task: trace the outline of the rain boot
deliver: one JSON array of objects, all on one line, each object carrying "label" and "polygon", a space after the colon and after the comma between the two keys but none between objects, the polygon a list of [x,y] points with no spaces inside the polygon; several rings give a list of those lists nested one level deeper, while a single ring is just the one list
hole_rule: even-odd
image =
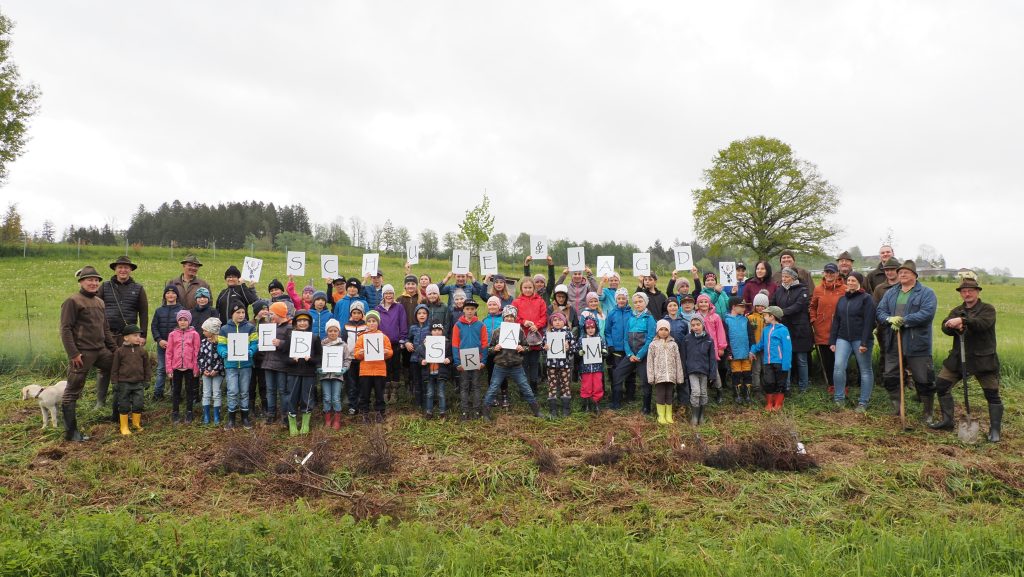
[{"label": "rain boot", "polygon": [[62,415],[64,419],[65,427],[65,440],[75,442],[84,442],[89,440],[88,436],[83,434],[78,430],[76,410],[77,410],[76,402],[62,404]]},{"label": "rain boot", "polygon": [[931,429],[952,430],[954,427],[954,402],[951,394],[948,393],[939,397],[939,403],[942,416],[942,420],[928,425]]},{"label": "rain boot", "polygon": [[656,404],[655,407],[657,415],[657,422],[662,425],[667,424],[664,415],[664,409],[662,404]]},{"label": "rain boot", "polygon": [[539,404],[535,399],[530,404],[531,411],[534,417],[541,418],[541,412]]},{"label": "rain boot", "polygon": [[235,429],[235,424],[237,411],[229,411],[226,416],[226,420],[225,427],[226,430]]},{"label": "rain boot", "polygon": [[887,390],[892,408],[893,408],[893,415],[898,417],[900,410],[900,397],[899,388],[892,390]]},{"label": "rain boot", "polygon": [[782,410],[784,403],[785,395],[780,393],[781,394],[776,394],[776,401],[774,406],[775,410]]},{"label": "rain boot", "polygon": [[120,414],[119,417],[120,427],[120,431],[121,435],[128,436],[132,435],[129,429],[129,414]]},{"label": "rain boot", "polygon": [[714,390],[714,404],[721,404],[722,400],[722,390],[720,386],[716,387],[712,387]]},{"label": "rain boot", "polygon": [[700,408],[695,406],[691,406],[690,417],[690,425],[696,427],[699,423],[699,414]]},{"label": "rain boot", "polygon": [[289,412],[287,418],[289,434],[291,436],[298,436],[298,428],[296,415]]},{"label": "rain boot", "polygon": [[746,404],[751,404],[753,400],[752,397],[752,385],[753,384],[749,383],[745,385],[746,392],[745,390],[745,400]]},{"label": "rain boot", "polygon": [[549,419],[555,419],[561,416],[560,413],[561,409],[557,399],[555,398],[548,399],[549,411]]},{"label": "rain boot", "polygon": [[571,413],[571,397],[562,397],[561,402],[562,406],[562,410],[563,416],[568,417]]},{"label": "rain boot", "polygon": [[927,394],[923,393],[919,393],[919,398],[922,405],[922,414],[920,420],[923,425],[931,425],[934,421],[934,415],[933,408],[934,396],[931,392]]},{"label": "rain boot", "polygon": [[769,412],[774,410],[775,397],[775,393],[766,393],[765,396],[766,399],[765,410]]},{"label": "rain boot", "polygon": [[1002,404],[990,404],[988,405],[990,420],[990,430],[988,436],[988,441],[995,443],[1000,442],[1001,438],[1001,422],[1004,408]]},{"label": "rain boot", "polygon": [[131,418],[132,424],[136,432],[140,432],[143,431],[143,427],[141,425],[141,413],[132,413]]},{"label": "rain boot", "polygon": [[331,426],[334,431],[339,431],[341,427],[341,411],[335,411]]},{"label": "rain boot", "polygon": [[492,422],[491,409],[491,403],[485,403],[482,408],[482,414],[484,421],[488,422]]},{"label": "rain boot", "polygon": [[219,426],[221,421],[220,413],[221,406],[211,406],[211,412],[212,422],[215,426]]},{"label": "rain boot", "polygon": [[305,411],[302,415],[302,421],[301,426],[300,433],[307,436],[310,432],[311,413]]},{"label": "rain boot", "polygon": [[735,403],[738,405],[742,404],[743,401],[742,396],[742,385],[738,383],[735,387]]},{"label": "rain boot", "polygon": [[268,409],[265,414],[265,424],[270,425],[274,424],[277,418],[277,414],[276,409],[272,410]]},{"label": "rain boot", "polygon": [[241,425],[246,429],[250,429],[252,425],[251,424],[249,416],[249,411],[243,409],[241,412]]},{"label": "rain boot", "polygon": [[203,418],[203,422],[202,420],[203,425],[209,425],[211,421],[211,407],[208,405],[202,405]]},{"label": "rain boot", "polygon": [[325,424],[325,428],[332,426],[333,420],[333,415],[334,415],[333,411],[324,411]]},{"label": "rain boot", "polygon": [[674,424],[673,413],[673,405],[671,404],[664,405],[665,409],[665,419],[668,424]]},{"label": "rain boot", "polygon": [[706,406],[702,406],[698,408],[698,424],[706,424]]},{"label": "rain boot", "polygon": [[600,414],[601,411],[600,406],[600,401],[598,400],[594,400],[592,410],[595,416]]}]

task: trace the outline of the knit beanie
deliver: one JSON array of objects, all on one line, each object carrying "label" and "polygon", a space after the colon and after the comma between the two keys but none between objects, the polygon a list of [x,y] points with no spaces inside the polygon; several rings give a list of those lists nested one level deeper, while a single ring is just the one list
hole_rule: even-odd
[{"label": "knit beanie", "polygon": [[435,284],[429,284],[424,291],[428,295],[439,295],[440,293],[438,286]]},{"label": "knit beanie", "polygon": [[211,317],[204,322],[201,327],[204,331],[215,334],[219,334],[222,325],[219,319],[215,317]]},{"label": "knit beanie", "polygon": [[615,291],[615,296],[617,297],[620,295],[624,296],[629,297],[628,289],[625,288],[625,287],[621,287]]},{"label": "knit beanie", "polygon": [[492,303],[498,305],[500,308],[501,304],[501,300],[496,296],[492,296],[487,300],[487,304],[489,307]]},{"label": "knit beanie", "polygon": [[191,324],[192,318],[191,312],[187,309],[182,309],[177,312],[175,319],[177,321],[184,319]]},{"label": "knit beanie", "polygon": [[338,329],[340,332],[341,328],[341,324],[337,319],[331,318],[326,322],[325,327],[325,332],[333,327]]},{"label": "knit beanie", "polygon": [[588,301],[591,299],[596,299],[600,300],[599,296],[596,292],[592,291],[591,291],[586,294],[585,300]]},{"label": "knit beanie", "polygon": [[288,318],[288,312],[287,305],[282,302],[273,302],[269,307],[270,312],[279,317],[284,318]]},{"label": "knit beanie", "polygon": [[380,320],[380,316],[379,312],[375,310],[371,310],[370,312],[366,314],[366,320],[372,319],[376,319],[379,324]]},{"label": "knit beanie", "polygon": [[638,296],[640,296],[644,302],[645,306],[649,303],[649,299],[648,295],[643,292],[639,292],[634,293],[632,297],[634,299]]},{"label": "knit beanie", "polygon": [[698,304],[702,302],[706,302],[710,305],[711,301],[707,294],[702,294],[697,297],[696,302]]},{"label": "knit beanie", "polygon": [[313,299],[314,303],[316,300],[321,299],[327,301],[327,296],[325,292],[323,291],[317,291],[313,293],[312,301]]},{"label": "knit beanie", "polygon": [[563,323],[563,326],[566,322],[566,319],[564,314],[560,312],[555,312],[549,316],[552,321],[556,318],[560,319]]},{"label": "knit beanie", "polygon": [[455,289],[457,290],[453,291],[452,296],[453,300],[460,298],[464,299],[464,301],[467,297],[466,292],[462,289]]},{"label": "knit beanie", "polygon": [[205,297],[210,300],[211,296],[209,289],[204,287],[200,287],[195,294],[195,298],[197,299],[201,297]]},{"label": "knit beanie", "polygon": [[769,300],[768,295],[764,292],[760,292],[753,298],[753,306],[760,306],[767,307],[769,304]]},{"label": "knit beanie", "polygon": [[395,294],[395,290],[393,286],[390,284],[384,284],[382,288],[382,294],[389,293]]},{"label": "knit beanie", "polygon": [[308,294],[306,293],[313,294],[317,291],[311,283],[305,286],[302,291],[303,295]]},{"label": "knit beanie", "polygon": [[781,270],[780,274],[788,275],[789,276],[794,279],[798,279],[798,276],[794,269],[790,267],[785,267]]},{"label": "knit beanie", "polygon": [[358,310],[363,313],[366,314],[365,306],[362,301],[352,301],[349,308],[350,312],[353,310]]},{"label": "knit beanie", "polygon": [[224,278],[226,279],[230,277],[240,278],[241,274],[240,270],[234,265],[230,265],[226,270],[224,274]]},{"label": "knit beanie", "polygon": [[284,287],[280,280],[275,278],[268,285],[268,291],[276,289],[284,291]]},{"label": "knit beanie", "polygon": [[671,324],[667,319],[662,319],[656,322],[656,330],[660,331],[663,327],[671,332]]}]

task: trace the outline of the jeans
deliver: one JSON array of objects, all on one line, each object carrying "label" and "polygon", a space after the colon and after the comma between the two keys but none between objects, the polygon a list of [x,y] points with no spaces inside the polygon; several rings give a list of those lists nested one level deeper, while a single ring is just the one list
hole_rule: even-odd
[{"label": "jeans", "polygon": [[624,386],[628,376],[637,375],[640,382],[643,399],[643,413],[648,414],[651,410],[651,387],[647,380],[647,361],[646,357],[636,362],[632,362],[628,356],[624,356],[619,359],[615,368],[612,386],[612,409],[619,409],[624,398]]},{"label": "jeans", "polygon": [[233,412],[240,409],[244,411],[249,411],[249,391],[253,368],[249,367],[245,368],[227,368],[225,371],[226,388],[227,392],[227,408],[228,412]]},{"label": "jeans", "polygon": [[484,406],[489,406],[493,401],[500,390],[502,384],[507,378],[511,378],[517,385],[524,400],[531,404],[536,402],[534,395],[522,366],[504,367],[496,364],[486,393],[484,401]]},{"label": "jeans", "polygon": [[206,376],[202,377],[202,406],[210,406],[212,401],[212,406],[219,408],[221,405],[221,389],[224,379],[224,375]]},{"label": "jeans", "polygon": [[425,407],[425,412],[432,414],[433,410],[435,394],[438,400],[438,407],[441,413],[446,413],[446,399],[445,392],[446,380],[442,378],[437,374],[429,374],[429,369],[424,369],[422,378],[425,389],[424,399]]},{"label": "jeans", "polygon": [[846,388],[846,370],[851,352],[856,356],[860,374],[861,387],[859,404],[866,406],[869,402],[873,387],[874,376],[871,362],[872,356],[872,347],[868,346],[864,353],[859,352],[860,340],[852,342],[837,338],[835,354],[835,365],[833,376],[835,391],[834,399],[837,403],[845,400]]},{"label": "jeans", "polygon": [[809,352],[793,352],[793,364],[797,370],[796,371],[790,370],[786,388],[788,393],[791,386],[794,372],[797,373],[799,392],[806,392],[809,388]]},{"label": "jeans", "polygon": [[342,408],[341,396],[343,387],[341,379],[321,379],[322,388],[323,410],[327,412],[331,411],[340,412]]},{"label": "jeans", "polygon": [[460,375],[461,383],[460,392],[461,412],[472,417],[481,412],[481,388],[479,383],[481,370],[467,371],[463,370]]},{"label": "jeans", "polygon": [[[286,399],[285,394],[287,379],[286,373],[282,371],[266,369],[265,372],[267,391],[266,402],[267,400],[266,412],[271,413],[276,411],[278,407],[278,396],[280,392],[283,401]],[[287,410],[287,407],[282,407],[282,410]]]},{"label": "jeans", "polygon": [[154,397],[161,397],[164,395],[166,375],[165,350],[157,344],[156,349],[156,358],[157,362],[156,373],[156,378],[154,386]]}]

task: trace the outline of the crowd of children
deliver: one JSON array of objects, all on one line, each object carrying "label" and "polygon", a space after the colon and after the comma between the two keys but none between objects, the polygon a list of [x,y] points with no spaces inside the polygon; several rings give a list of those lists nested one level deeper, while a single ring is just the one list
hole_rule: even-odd
[{"label": "crowd of children", "polygon": [[[176,287],[168,285],[150,326],[158,351],[154,399],[162,400],[166,381],[170,381],[172,423],[192,423],[195,403],[200,402],[203,425],[225,426],[250,428],[259,409],[268,424],[283,424],[292,435],[309,433],[316,399],[321,399],[325,427],[340,429],[343,414],[380,417],[403,396],[428,418],[448,416],[454,387],[460,419],[492,418],[492,408],[511,406],[508,383],[511,379],[534,415],[541,415],[537,397],[546,383],[549,417],[560,418],[572,413],[573,382],[579,382],[578,394],[583,411],[598,414],[606,395],[615,411],[635,400],[639,387],[642,413],[656,413],[659,424],[673,423],[674,406],[689,408],[691,425],[704,423],[707,404],[722,401],[723,381],[728,380],[737,405],[752,403],[763,392],[767,411],[781,408],[794,352],[781,308],[769,305],[768,291],[760,290],[749,303],[740,290],[723,291],[710,272],[701,282],[694,269],[693,286],[674,272],[666,294],[657,290],[655,274],[642,278],[631,295],[615,272],[596,280],[591,270],[564,272],[556,285],[549,258],[549,275],[529,276],[529,258],[515,297],[505,276],[492,274],[479,282],[471,275],[447,275],[439,285],[408,270],[399,296],[380,271],[366,279],[336,277],[323,292],[309,284],[298,294],[294,280],[269,282],[267,301],[239,280],[240,272],[234,265],[225,272],[226,288],[213,308],[208,288],[197,289],[194,309],[183,308]],[[120,383],[118,403],[122,434],[130,434],[129,419],[140,429],[141,387],[151,379],[138,359],[144,350],[130,325],[114,362],[113,377]],[[476,315],[481,301],[487,313]]]}]

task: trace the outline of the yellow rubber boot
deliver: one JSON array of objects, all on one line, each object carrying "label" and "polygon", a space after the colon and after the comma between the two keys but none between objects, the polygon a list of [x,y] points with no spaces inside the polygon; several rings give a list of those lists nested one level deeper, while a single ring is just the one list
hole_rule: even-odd
[{"label": "yellow rubber boot", "polygon": [[129,415],[127,414],[119,414],[120,426],[120,433],[125,436],[131,435],[128,425]]},{"label": "yellow rubber boot", "polygon": [[656,407],[658,415],[658,424],[667,424],[665,416],[664,405],[658,404],[657,403]]},{"label": "yellow rubber boot", "polygon": [[131,416],[132,425],[137,432],[143,431],[141,424],[141,413],[133,413]]},{"label": "yellow rubber boot", "polygon": [[674,424],[673,413],[673,407],[670,403],[666,405],[664,405],[665,409],[665,417],[667,424]]}]

